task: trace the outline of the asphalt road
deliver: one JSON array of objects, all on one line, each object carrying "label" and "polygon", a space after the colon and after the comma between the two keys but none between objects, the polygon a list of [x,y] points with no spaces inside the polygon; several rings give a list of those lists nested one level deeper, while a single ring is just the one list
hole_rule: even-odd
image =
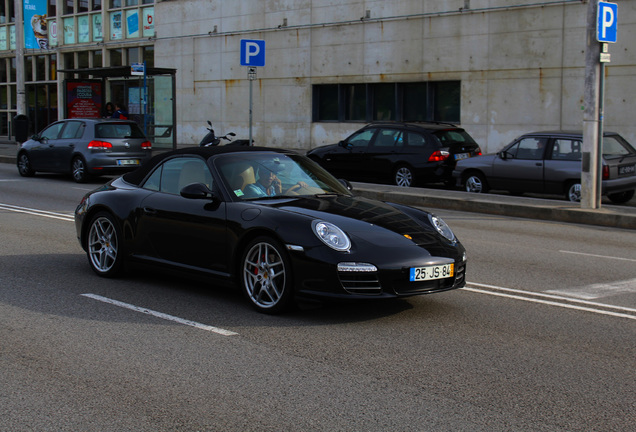
[{"label": "asphalt road", "polygon": [[75,237],[72,213],[84,192],[99,184],[78,185],[58,175],[21,179],[12,165],[0,166],[0,430],[84,431],[422,431],[437,430],[496,431],[627,431],[636,423],[636,231],[439,210],[469,251],[468,288],[400,301],[328,305],[274,317],[257,314],[235,291],[204,281],[192,281],[155,272],[141,272],[115,281],[94,276]]}]

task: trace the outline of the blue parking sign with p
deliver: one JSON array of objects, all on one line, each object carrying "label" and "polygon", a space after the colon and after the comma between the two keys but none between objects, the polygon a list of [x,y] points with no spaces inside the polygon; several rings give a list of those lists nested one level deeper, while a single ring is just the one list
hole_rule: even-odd
[{"label": "blue parking sign with p", "polygon": [[607,2],[599,1],[597,23],[597,38],[598,42],[613,43],[617,42],[617,4]]},{"label": "blue parking sign with p", "polygon": [[240,66],[261,67],[265,66],[265,40],[255,40],[241,39],[240,52]]}]

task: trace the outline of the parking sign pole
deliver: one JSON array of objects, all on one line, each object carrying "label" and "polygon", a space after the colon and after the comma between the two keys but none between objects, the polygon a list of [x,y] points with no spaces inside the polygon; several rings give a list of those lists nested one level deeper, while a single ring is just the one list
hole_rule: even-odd
[{"label": "parking sign pole", "polygon": [[256,67],[248,67],[249,90],[249,145],[252,146],[252,120],[253,116],[252,112],[253,106],[253,82],[256,78]]},{"label": "parking sign pole", "polygon": [[588,4],[587,23],[585,80],[584,97],[583,138],[583,144],[581,172],[581,208],[592,209],[600,209],[600,193],[598,185],[600,184],[599,171],[600,159],[598,142],[603,138],[599,135],[602,118],[600,114],[600,79],[601,73],[600,60],[600,44],[597,40],[596,34],[597,26],[597,13],[599,0],[590,0]]}]

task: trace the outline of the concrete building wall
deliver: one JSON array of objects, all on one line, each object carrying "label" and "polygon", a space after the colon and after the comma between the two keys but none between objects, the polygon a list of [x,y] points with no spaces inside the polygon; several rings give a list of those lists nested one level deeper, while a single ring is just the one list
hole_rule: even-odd
[{"label": "concrete building wall", "polygon": [[[253,134],[257,143],[270,146],[306,149],[339,141],[360,127],[361,123],[312,122],[312,84],[440,81],[461,80],[461,123],[486,151],[495,151],[520,134],[534,130],[582,128],[587,3],[579,1],[495,0],[239,0],[181,0],[157,2],[155,12],[157,39],[154,53],[156,66],[177,68],[178,143],[196,144],[205,133],[206,120],[211,120],[217,132],[235,131],[240,138],[247,138],[249,131],[249,83],[246,69],[239,62],[240,39],[262,39],[266,41],[266,66],[257,70],[258,79],[253,83]],[[606,69],[605,129],[617,131],[636,144],[633,95],[636,88],[636,1],[618,0],[619,14],[618,43],[610,45],[612,60]]]}]

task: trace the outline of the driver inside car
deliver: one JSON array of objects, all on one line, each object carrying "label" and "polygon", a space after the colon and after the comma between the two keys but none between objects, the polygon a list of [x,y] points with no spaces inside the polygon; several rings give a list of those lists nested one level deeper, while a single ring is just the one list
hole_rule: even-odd
[{"label": "driver inside car", "polygon": [[261,197],[285,195],[291,192],[296,192],[303,188],[307,188],[308,186],[305,182],[301,181],[294,184],[283,193],[282,184],[276,173],[283,170],[284,166],[276,161],[261,164],[258,171],[259,176],[258,180],[254,183],[247,185],[243,191],[245,198],[257,198]]}]

